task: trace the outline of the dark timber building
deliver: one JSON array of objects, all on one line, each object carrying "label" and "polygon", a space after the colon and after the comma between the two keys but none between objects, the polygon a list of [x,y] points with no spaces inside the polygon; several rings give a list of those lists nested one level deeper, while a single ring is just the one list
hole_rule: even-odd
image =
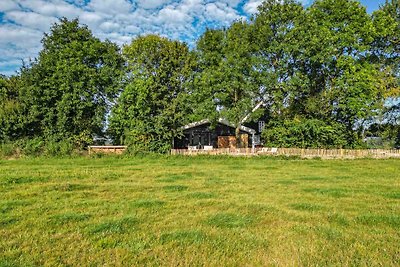
[{"label": "dark timber building", "polygon": [[[174,149],[202,149],[225,148],[237,148],[235,132],[235,127],[226,120],[221,119],[213,126],[209,120],[204,120],[192,123],[182,127],[183,131],[183,137],[174,139]],[[250,128],[241,125],[240,130],[240,136],[243,147],[253,147],[256,131]]]}]

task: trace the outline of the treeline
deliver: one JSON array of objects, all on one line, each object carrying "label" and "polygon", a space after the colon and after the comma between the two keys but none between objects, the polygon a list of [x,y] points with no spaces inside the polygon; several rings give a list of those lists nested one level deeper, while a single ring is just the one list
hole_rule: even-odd
[{"label": "treeline", "polygon": [[24,152],[53,154],[66,153],[92,143],[94,136],[110,136],[116,144],[128,144],[132,151],[147,151],[164,152],[170,150],[172,138],[181,135],[180,127],[186,123],[207,118],[214,121],[223,116],[238,128],[243,124],[262,118],[267,122],[262,137],[264,145],[286,147],[352,148],[364,146],[363,139],[369,135],[384,137],[392,147],[400,144],[399,105],[400,0],[389,0],[371,15],[357,0],[318,0],[308,8],[293,0],[267,0],[260,6],[257,14],[248,21],[236,21],[227,29],[207,29],[191,50],[187,44],[155,35],[139,36],[121,48],[108,41],[101,41],[76,19],[71,21],[64,18],[52,26],[50,33],[45,35],[42,41],[43,47],[37,58],[23,65],[16,76],[0,78],[0,140],[2,144],[21,148]]}]

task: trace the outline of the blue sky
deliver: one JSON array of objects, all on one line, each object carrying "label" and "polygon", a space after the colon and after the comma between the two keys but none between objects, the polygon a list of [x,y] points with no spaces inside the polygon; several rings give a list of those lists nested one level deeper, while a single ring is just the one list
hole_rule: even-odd
[{"label": "blue sky", "polygon": [[[64,16],[71,19],[79,17],[81,23],[87,24],[94,34],[101,39],[109,39],[121,45],[129,42],[135,36],[139,34],[156,33],[173,39],[177,39],[191,43],[203,32],[206,27],[220,27],[229,25],[232,21],[243,18],[247,18],[253,14],[262,0],[0,0],[0,74],[12,75],[20,68],[22,60],[36,57],[41,48],[40,42],[44,32],[48,32],[51,25],[60,17]],[[385,0],[361,0],[362,4],[366,5],[369,12],[375,10]],[[300,0],[305,5],[309,5],[313,0]]]}]

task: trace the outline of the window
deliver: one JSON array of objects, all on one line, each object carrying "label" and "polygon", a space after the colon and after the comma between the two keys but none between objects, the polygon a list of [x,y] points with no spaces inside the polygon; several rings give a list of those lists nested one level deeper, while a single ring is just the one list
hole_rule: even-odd
[{"label": "window", "polygon": [[259,132],[262,132],[265,126],[265,121],[260,121],[259,120],[258,125]]}]

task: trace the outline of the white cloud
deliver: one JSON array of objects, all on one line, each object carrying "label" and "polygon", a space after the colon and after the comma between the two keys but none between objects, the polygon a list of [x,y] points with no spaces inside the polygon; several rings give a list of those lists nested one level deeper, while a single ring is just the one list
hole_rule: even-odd
[{"label": "white cloud", "polygon": [[128,1],[124,0],[92,0],[87,6],[95,12],[99,12],[107,14],[120,14],[129,13],[133,8],[132,4]]},{"label": "white cloud", "polygon": [[105,33],[117,31],[122,27],[119,24],[111,21],[106,21],[101,24],[100,24],[99,28],[105,32],[107,32]]},{"label": "white cloud", "polygon": [[43,36],[43,32],[49,32],[51,25],[61,17],[66,17],[70,19],[79,18],[80,22],[89,26],[95,36],[103,40],[108,39],[120,45],[130,42],[136,35],[153,33],[174,39],[178,39],[193,44],[196,39],[206,27],[219,27],[229,25],[232,21],[243,18],[239,11],[239,6],[243,4],[243,10],[250,14],[259,1],[251,0],[0,0],[0,9],[4,18],[0,22],[0,63],[0,73],[6,73],[15,67],[16,62],[31,57],[36,57],[41,48],[40,40]]},{"label": "white cloud", "polygon": [[162,6],[171,2],[171,0],[138,0],[137,3],[139,8],[150,9],[154,9],[162,7]]},{"label": "white cloud", "polygon": [[[258,6],[259,6],[265,1],[263,0],[249,0],[243,7],[244,11],[249,15],[256,14],[258,11]],[[312,3],[314,1],[312,0],[298,0],[300,3],[306,6]]]},{"label": "white cloud", "polygon": [[208,17],[215,21],[220,21],[224,23],[224,24],[228,24],[234,20],[241,18],[240,17],[235,9],[232,8],[226,4],[220,3],[210,3],[205,6],[207,18]]},{"label": "white cloud", "polygon": [[5,12],[13,10],[18,10],[19,8],[18,4],[14,1],[10,0],[1,0],[0,3],[0,12]]},{"label": "white cloud", "polygon": [[238,6],[242,1],[243,0],[223,0],[219,2],[225,3],[229,6],[234,8]]},{"label": "white cloud", "polygon": [[179,9],[175,8],[172,6],[167,6],[159,11],[158,18],[161,23],[173,24],[190,23],[192,18],[186,13]]},{"label": "white cloud", "polygon": [[261,0],[251,0],[244,5],[244,9],[247,14],[254,14],[258,12],[257,7],[262,4],[263,1]]},{"label": "white cloud", "polygon": [[61,0],[52,0],[48,1],[40,0],[19,0],[20,5],[25,8],[37,13],[47,16],[62,17],[77,17],[81,14],[82,10],[74,5]]},{"label": "white cloud", "polygon": [[26,47],[28,48],[33,45],[40,45],[40,41],[43,34],[39,31],[15,25],[0,25],[0,36],[4,37],[0,39],[0,44],[9,44],[15,47]]},{"label": "white cloud", "polygon": [[10,11],[12,12],[7,12],[4,17],[9,20],[20,25],[24,26],[28,28],[31,28],[43,31],[47,31],[49,29],[49,25],[50,25],[57,21],[57,18],[53,17],[46,16],[36,13],[32,12],[18,11]]}]

